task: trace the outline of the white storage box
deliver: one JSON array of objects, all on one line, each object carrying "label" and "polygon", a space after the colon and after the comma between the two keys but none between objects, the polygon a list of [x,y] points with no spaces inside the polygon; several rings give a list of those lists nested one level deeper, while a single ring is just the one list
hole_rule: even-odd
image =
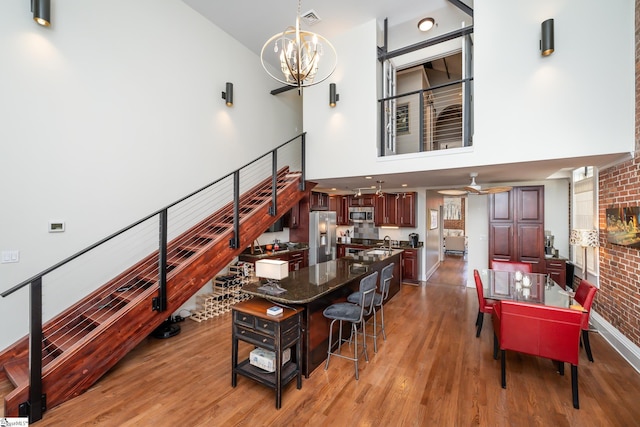
[{"label": "white storage box", "polygon": [[[267,350],[261,348],[257,348],[250,352],[250,364],[257,367],[269,372],[275,372],[275,352]],[[282,352],[282,365],[289,361],[291,356],[291,348],[288,348]]]}]

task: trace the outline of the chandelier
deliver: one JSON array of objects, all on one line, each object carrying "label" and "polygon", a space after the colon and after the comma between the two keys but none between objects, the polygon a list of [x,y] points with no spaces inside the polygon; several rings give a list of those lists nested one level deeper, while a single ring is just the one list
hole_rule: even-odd
[{"label": "chandelier", "polygon": [[[288,26],[284,31],[273,36],[264,44],[261,53],[261,61],[264,69],[274,79],[287,85],[298,87],[299,91],[303,87],[309,86],[320,83],[329,77],[335,69],[337,61],[337,56],[335,50],[329,41],[323,37],[313,32],[300,30],[300,18],[301,0],[299,0],[295,27]],[[267,64],[278,63],[277,71],[273,73]],[[323,62],[321,68],[321,59],[326,53],[328,57],[328,63]]]}]

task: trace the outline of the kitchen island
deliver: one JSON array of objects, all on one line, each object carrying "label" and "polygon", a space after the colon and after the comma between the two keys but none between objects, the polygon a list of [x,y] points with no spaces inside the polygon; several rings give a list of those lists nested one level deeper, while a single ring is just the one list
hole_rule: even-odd
[{"label": "kitchen island", "polygon": [[[288,277],[279,282],[280,286],[287,291],[279,294],[272,294],[259,289],[264,284],[259,280],[243,285],[243,291],[256,297],[260,297],[285,307],[303,308],[302,323],[302,367],[304,375],[308,378],[312,371],[326,360],[330,322],[322,314],[324,309],[333,303],[346,301],[348,295],[359,289],[360,279],[376,270],[380,275],[382,268],[391,263],[395,262],[393,277],[390,284],[389,299],[400,291],[400,266],[402,250],[394,250],[390,253],[378,254],[362,253],[315,265],[296,271],[290,272]],[[345,334],[350,330],[345,323]]]}]

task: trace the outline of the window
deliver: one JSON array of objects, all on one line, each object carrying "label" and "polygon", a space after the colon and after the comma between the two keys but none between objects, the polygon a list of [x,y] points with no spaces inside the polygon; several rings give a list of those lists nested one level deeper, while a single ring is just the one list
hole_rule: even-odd
[{"label": "window", "polygon": [[[597,229],[597,178],[593,167],[589,166],[573,170],[573,215],[572,222],[573,224],[572,229]],[[597,248],[589,247],[587,250],[587,271],[593,275],[597,275],[598,255]],[[584,265],[584,248],[576,246],[573,249],[573,261],[581,270]]]}]

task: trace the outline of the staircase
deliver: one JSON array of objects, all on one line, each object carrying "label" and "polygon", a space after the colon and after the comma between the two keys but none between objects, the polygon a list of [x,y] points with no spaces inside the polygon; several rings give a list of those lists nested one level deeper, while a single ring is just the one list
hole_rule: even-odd
[{"label": "staircase", "polygon": [[[302,173],[289,173],[288,167],[277,172],[277,216],[270,215],[274,178],[269,177],[239,197],[239,236],[234,235],[234,206],[233,201],[170,241],[166,247],[166,311],[157,311],[158,285],[159,281],[158,252],[152,253],[43,325],[42,393],[46,398],[46,408],[54,407],[84,392],[131,350],[167,319],[175,311],[224,268],[283,214],[296,204],[305,194],[300,188]],[[29,339],[25,337],[0,353],[0,365],[15,389],[4,397],[4,415],[8,417],[24,416],[26,403],[29,399]],[[234,248],[229,243],[238,238],[238,245]]]}]

